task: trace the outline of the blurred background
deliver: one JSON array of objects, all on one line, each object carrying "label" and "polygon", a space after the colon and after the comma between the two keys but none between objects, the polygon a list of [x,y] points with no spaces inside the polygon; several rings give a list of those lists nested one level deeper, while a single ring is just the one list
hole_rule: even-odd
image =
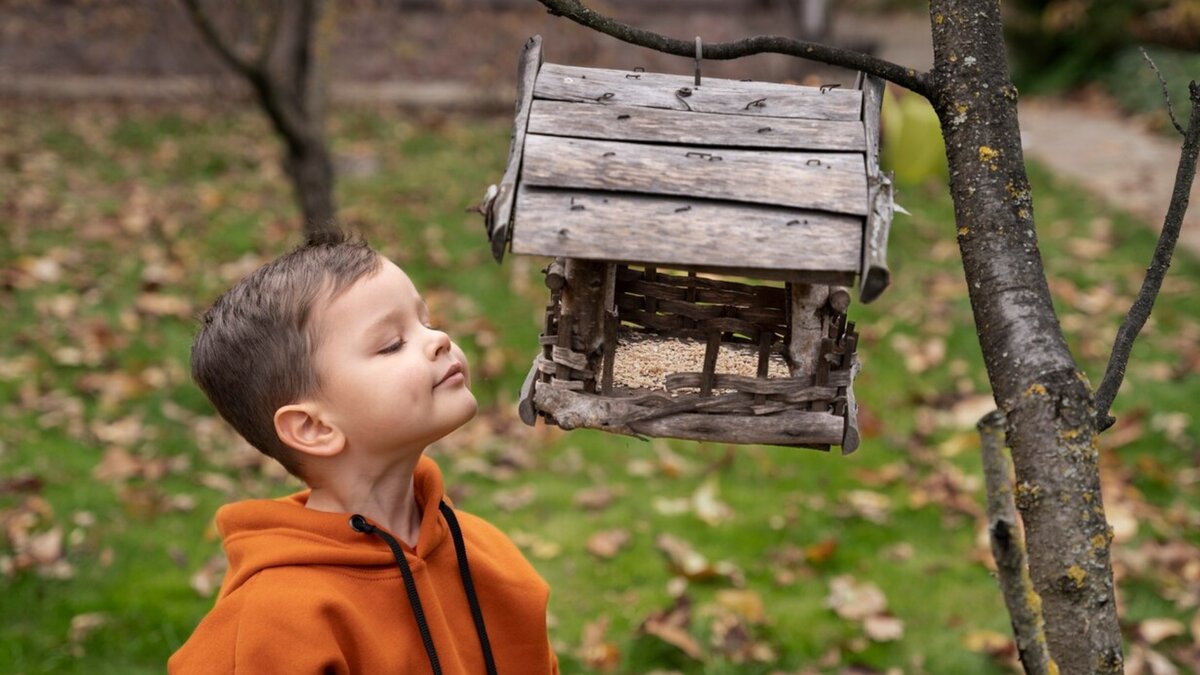
[{"label": "blurred background", "polygon": [[[306,114],[328,157],[335,214],[408,270],[443,325],[468,351],[481,410],[477,419],[433,448],[458,506],[486,517],[510,534],[552,586],[551,635],[565,673],[1018,673],[1012,641],[985,538],[976,420],[993,407],[962,278],[937,119],[924,101],[888,86],[883,151],[908,216],[897,216],[891,235],[892,288],[870,307],[851,306],[860,331],[862,448],[849,457],[796,449],[639,439],[523,426],[513,402],[533,354],[546,297],[538,260],[510,257],[496,266],[474,207],[505,169],[519,50],[529,35],[542,34],[547,62],[691,74],[693,62],[626,45],[553,16],[532,0],[329,1],[313,27],[311,77],[284,98]],[[0,585],[0,673],[157,673],[212,604],[225,564],[211,519],[217,506],[237,499],[288,494],[301,486],[231,433],[187,377],[188,351],[197,316],[231,282],[300,241],[305,207],[295,197],[282,141],[244,79],[219,56],[180,1],[8,0],[0,3]],[[1187,120],[1187,81],[1200,73],[1200,4],[1193,0],[1013,0],[1004,4],[1011,67],[1022,94],[1021,119],[1042,252],[1064,330],[1083,371],[1098,383],[1117,327],[1141,282],[1170,193],[1179,151],[1156,77],[1137,48],[1144,45],[1168,82],[1177,117]],[[1200,225],[1194,212],[1114,410],[1119,423],[1101,437],[1106,509],[1116,537],[1114,552],[1129,673],[1200,672],[1200,321],[1194,303],[1200,276]],[[588,5],[630,23],[676,37],[718,42],[759,34],[803,36],[861,50],[920,70],[932,64],[927,6],[911,0],[609,0]],[[703,63],[705,76],[848,85],[854,74],[781,56]],[[238,54],[257,54],[279,2],[200,2],[200,7]]]}]

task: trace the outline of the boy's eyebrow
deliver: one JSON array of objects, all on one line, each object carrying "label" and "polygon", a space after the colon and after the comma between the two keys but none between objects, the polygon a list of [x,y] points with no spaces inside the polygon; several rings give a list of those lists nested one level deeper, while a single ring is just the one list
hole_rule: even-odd
[{"label": "boy's eyebrow", "polygon": [[394,308],[382,315],[367,328],[366,334],[369,338],[373,337],[398,320],[403,318],[405,314],[404,310],[400,308]]},{"label": "boy's eyebrow", "polygon": [[[404,318],[406,313],[402,307],[397,307],[390,310],[381,316],[366,329],[366,334],[370,339],[394,322]],[[416,305],[417,317],[429,317],[429,310],[427,305],[423,299],[418,299]]]}]

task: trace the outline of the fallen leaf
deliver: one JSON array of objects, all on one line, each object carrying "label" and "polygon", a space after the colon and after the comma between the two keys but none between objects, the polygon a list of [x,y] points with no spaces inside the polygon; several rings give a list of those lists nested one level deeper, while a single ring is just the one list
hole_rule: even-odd
[{"label": "fallen leaf", "polygon": [[591,511],[601,511],[607,508],[612,502],[616,496],[616,491],[609,487],[603,485],[582,490],[574,496],[574,504],[579,507]]},{"label": "fallen leaf", "polygon": [[63,529],[59,526],[55,526],[49,530],[33,535],[29,539],[25,550],[36,565],[49,565],[59,560],[64,553],[63,542]]},{"label": "fallen leaf", "polygon": [[804,548],[804,556],[806,561],[812,564],[818,564],[826,562],[834,556],[838,549],[840,540],[830,537]]},{"label": "fallen leaf", "polygon": [[589,538],[585,547],[588,552],[600,558],[608,559],[613,557],[629,544],[631,537],[628,531],[620,529],[597,532]]},{"label": "fallen leaf", "polygon": [[710,644],[714,647],[728,660],[738,664],[752,661],[764,663],[773,661],[778,657],[769,644],[755,639],[742,617],[729,613],[722,613],[713,618],[710,625]]},{"label": "fallen leaf", "polygon": [[698,661],[704,661],[704,655],[700,646],[688,630],[691,622],[691,600],[685,594],[677,597],[674,604],[667,609],[651,613],[638,629],[642,633],[657,637],[667,643],[678,648],[691,658]]},{"label": "fallen leaf", "polygon": [[860,582],[848,575],[839,575],[830,580],[830,593],[826,600],[826,605],[834,610],[841,618],[857,621],[862,620],[870,616],[883,613],[887,607],[886,597],[877,586],[869,582]]},{"label": "fallen leaf", "polygon": [[136,458],[123,447],[114,446],[107,449],[102,460],[93,470],[93,477],[102,481],[121,481],[139,475],[142,470],[142,461]]},{"label": "fallen leaf", "polygon": [[757,592],[747,589],[724,589],[717,591],[715,598],[718,605],[734,613],[748,623],[756,625],[765,623],[766,619],[764,604],[762,598]]},{"label": "fallen leaf", "polygon": [[508,512],[512,512],[528,506],[536,497],[537,493],[536,488],[532,485],[527,484],[512,490],[505,490],[497,491],[493,496],[493,503],[502,510]]},{"label": "fallen leaf", "polygon": [[741,571],[732,563],[724,561],[714,564],[682,539],[663,533],[656,540],[656,546],[667,558],[669,570],[673,573],[694,581],[701,581],[719,578],[726,578],[735,585],[740,585],[745,582]]},{"label": "fallen leaf", "polygon": [[1129,653],[1125,661],[1125,675],[1178,675],[1178,668],[1164,655],[1143,644],[1134,644],[1130,646]]},{"label": "fallen leaf", "polygon": [[76,615],[71,618],[68,636],[68,641],[73,644],[78,644],[82,642],[93,632],[107,623],[109,619],[107,614],[99,612],[90,612]]},{"label": "fallen leaf", "polygon": [[153,316],[165,317],[174,317],[184,319],[190,319],[195,311],[191,301],[182,297],[150,292],[140,294],[135,301],[134,307],[141,313]]},{"label": "fallen leaf", "polygon": [[976,630],[966,634],[963,639],[964,646],[970,651],[989,655],[993,657],[1008,656],[1016,653],[1015,641],[1010,636],[995,631],[985,630]]},{"label": "fallen leaf", "polygon": [[852,490],[841,494],[841,502],[850,509],[853,514],[877,524],[884,524],[888,522],[892,506],[891,498],[883,494],[865,490]]},{"label": "fallen leaf", "polygon": [[220,586],[225,571],[227,567],[227,560],[223,554],[216,554],[208,559],[203,566],[190,577],[190,586],[199,596],[207,598],[212,596]]},{"label": "fallen leaf", "polygon": [[606,639],[609,622],[609,617],[605,616],[585,624],[582,633],[582,642],[579,655],[581,659],[589,669],[604,672],[612,672],[618,667],[621,659],[621,653],[616,644]]},{"label": "fallen leaf", "polygon": [[893,616],[880,614],[866,617],[863,623],[864,632],[869,639],[875,642],[886,642],[899,640],[903,637],[904,629],[903,621]]},{"label": "fallen leaf", "polygon": [[718,476],[714,473],[701,484],[693,494],[691,500],[692,510],[700,520],[711,526],[715,526],[732,518],[733,514],[732,509],[717,498],[719,490]]},{"label": "fallen leaf", "polygon": [[1140,638],[1150,645],[1154,645],[1164,640],[1185,634],[1186,629],[1182,622],[1168,618],[1150,618],[1138,623],[1137,632]]},{"label": "fallen leaf", "polygon": [[528,550],[531,556],[537,559],[546,560],[558,557],[562,552],[562,546],[559,542],[543,538],[533,534],[522,531],[515,531],[510,535],[512,540],[518,547]]}]

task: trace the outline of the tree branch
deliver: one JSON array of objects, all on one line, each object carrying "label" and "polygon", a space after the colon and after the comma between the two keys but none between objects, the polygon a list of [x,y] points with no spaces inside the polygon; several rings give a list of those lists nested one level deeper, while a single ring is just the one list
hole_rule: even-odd
[{"label": "tree branch", "polygon": [[[703,59],[725,60],[763,53],[776,53],[789,55],[865,72],[902,86],[930,99],[929,74],[852,50],[778,36],[758,36],[734,42],[703,44]],[[587,8],[580,0],[539,0],[551,14],[565,17],[579,24],[629,43],[665,53],[686,57],[695,57],[695,43],[691,40],[680,40],[624,24]]]},{"label": "tree branch", "polygon": [[[200,4],[199,0],[182,0],[191,17],[206,39],[219,55],[224,60],[235,70],[244,77],[251,80],[264,71],[265,58],[260,58],[258,62],[253,62],[239,55],[234,45],[226,42],[214,24]],[[264,48],[264,53],[268,50]]]},{"label": "tree branch", "polygon": [[1020,658],[1027,675],[1045,675],[1059,672],[1048,654],[1040,597],[1034,589],[1030,576],[1023,538],[1017,526],[1017,518],[1012,490],[1013,476],[1011,464],[1004,450],[1004,426],[1007,420],[1002,412],[995,410],[981,418],[977,425],[981,440],[983,466],[986,486],[988,525],[992,551],[997,567],[998,580],[1009,613]]},{"label": "tree branch", "polygon": [[1186,136],[1186,132],[1180,125],[1176,117],[1175,112],[1170,99],[1170,96],[1166,81],[1156,64],[1144,48],[1138,47],[1144,59],[1156,75],[1161,87],[1162,92],[1166,105],[1169,117],[1174,127],[1182,136]]},{"label": "tree branch", "polygon": [[1193,80],[1188,87],[1192,106],[1188,127],[1185,134],[1171,201],[1157,245],[1140,290],[1117,334],[1106,370],[1095,397],[1095,417],[1097,430],[1104,431],[1115,422],[1109,411],[1123,380],[1134,342],[1149,316],[1170,264],[1188,206],[1191,187],[1196,173],[1197,157],[1200,152],[1200,86]]}]

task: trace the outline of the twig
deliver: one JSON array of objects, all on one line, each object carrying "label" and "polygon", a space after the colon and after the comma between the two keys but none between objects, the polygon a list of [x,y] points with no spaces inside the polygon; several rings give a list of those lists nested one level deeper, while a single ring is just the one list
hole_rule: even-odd
[{"label": "twig", "polygon": [[[703,53],[705,59],[725,60],[763,53],[776,53],[789,55],[865,72],[902,86],[928,98],[932,95],[928,74],[852,50],[779,36],[756,36],[735,42],[705,43]],[[665,53],[695,58],[695,41],[667,37],[654,32],[624,24],[587,8],[580,0],[539,0],[551,14],[565,17],[579,24],[629,43]]]},{"label": "twig", "polygon": [[1181,135],[1187,135],[1178,122],[1171,101],[1166,81],[1156,64],[1144,48],[1138,47],[1142,55],[1156,75],[1160,83],[1162,92],[1172,124]]},{"label": "twig", "polygon": [[1095,417],[1097,431],[1104,431],[1115,422],[1109,411],[1123,380],[1134,342],[1149,316],[1170,264],[1188,206],[1191,187],[1196,173],[1197,157],[1200,152],[1200,86],[1194,80],[1188,85],[1192,105],[1188,127],[1185,134],[1171,200],[1152,260],[1138,294],[1118,331],[1106,370],[1095,397]]},{"label": "twig", "polygon": [[240,74],[248,79],[253,79],[260,71],[265,59],[260,55],[260,63],[253,63],[238,53],[236,45],[225,41],[213,22],[200,4],[199,0],[182,0],[192,19],[209,43],[228,64]]},{"label": "twig", "polygon": [[1004,427],[1007,419],[998,409],[980,419],[976,426],[981,438],[982,460],[986,485],[988,528],[1000,586],[1009,613],[1020,658],[1027,675],[1045,675],[1058,670],[1048,654],[1040,598],[1034,589],[1029,573],[1024,541],[1017,527],[1017,517],[1012,490],[1013,478],[1011,463],[1004,449]]}]

